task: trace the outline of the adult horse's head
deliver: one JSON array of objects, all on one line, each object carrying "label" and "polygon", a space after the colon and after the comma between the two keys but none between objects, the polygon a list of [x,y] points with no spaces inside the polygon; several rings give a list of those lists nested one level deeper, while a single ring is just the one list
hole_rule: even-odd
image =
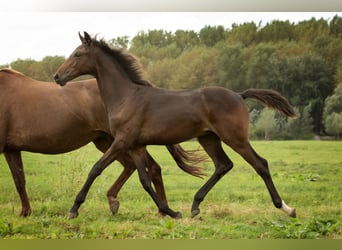
[{"label": "adult horse's head", "polygon": [[92,64],[90,62],[89,58],[91,55],[91,48],[93,44],[93,40],[87,32],[84,32],[84,37],[79,32],[80,41],[81,39],[82,44],[75,49],[69,57],[59,68],[54,76],[54,80],[60,85],[65,85],[69,81],[80,75],[89,74],[93,72],[92,68]]}]

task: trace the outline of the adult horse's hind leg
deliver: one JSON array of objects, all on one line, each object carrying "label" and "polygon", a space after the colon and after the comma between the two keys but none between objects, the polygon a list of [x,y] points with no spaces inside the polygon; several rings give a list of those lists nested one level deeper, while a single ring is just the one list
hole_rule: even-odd
[{"label": "adult horse's hind leg", "polygon": [[107,197],[110,209],[112,213],[112,214],[116,214],[118,211],[120,204],[119,200],[117,199],[117,195],[130,176],[133,174],[136,169],[134,165],[135,164],[128,164],[121,159],[117,159],[124,167],[123,171],[122,172],[115,182],[108,191],[107,193]]},{"label": "adult horse's hind leg", "polygon": [[5,151],[4,154],[7,162],[10,168],[12,175],[17,191],[19,194],[21,200],[22,208],[20,215],[25,217],[30,215],[32,211],[31,210],[29,199],[26,191],[25,184],[25,178],[22,160],[20,151]]},{"label": "adult horse's hind leg", "polygon": [[271,197],[275,207],[280,209],[292,217],[296,217],[296,211],[294,208],[288,207],[284,201],[282,200],[275,187],[269,171],[268,164],[266,160],[259,156],[248,142],[244,143],[240,142],[236,145],[229,145],[237,152],[250,164],[261,177],[266,185]]},{"label": "adult horse's hind leg", "polygon": [[[117,198],[118,193],[124,184],[133,173],[136,169],[135,164],[132,158],[126,154],[121,154],[118,160],[124,167],[124,170],[112,186],[107,192],[107,196],[110,208],[113,214],[117,213],[120,204]],[[161,168],[148,153],[148,162],[146,166],[150,180],[153,184],[159,197],[167,204],[167,200],[164,188],[164,186],[161,174]],[[163,213],[160,211],[161,215]]]},{"label": "adult horse's hind leg", "polygon": [[[132,158],[126,153],[122,153],[117,160],[122,164],[124,168],[122,172],[115,182],[107,192],[107,197],[110,209],[113,214],[117,213],[120,206],[120,202],[117,198],[117,196],[122,187],[133,173],[136,169],[135,164]],[[167,200],[164,188],[161,172],[161,168],[148,153],[148,165],[146,166],[148,169],[148,173],[157,193],[162,200],[167,204]],[[105,152],[109,148],[113,141],[112,137],[108,137],[104,136],[93,141],[95,145],[100,151]],[[159,212],[164,215],[161,211]]]},{"label": "adult horse's hind leg", "polygon": [[229,171],[234,167],[232,162],[225,153],[221,145],[221,141],[219,137],[212,133],[198,138],[199,143],[201,144],[204,149],[208,154],[213,161],[215,165],[215,170],[213,174],[209,179],[199,190],[196,194],[193,202],[191,212],[193,218],[200,213],[199,205],[204,199],[207,194],[218,181]]}]

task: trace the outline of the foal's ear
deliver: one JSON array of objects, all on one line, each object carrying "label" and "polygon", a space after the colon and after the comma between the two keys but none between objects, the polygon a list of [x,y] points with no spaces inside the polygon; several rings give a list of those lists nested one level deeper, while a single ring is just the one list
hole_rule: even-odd
[{"label": "foal's ear", "polygon": [[92,39],[90,35],[86,32],[84,32],[84,38],[87,44],[90,45],[91,45],[92,41]]},{"label": "foal's ear", "polygon": [[82,43],[82,44],[90,46],[92,42],[92,40],[90,36],[87,32],[84,32],[84,37],[82,37],[82,36],[79,31],[79,37]]}]

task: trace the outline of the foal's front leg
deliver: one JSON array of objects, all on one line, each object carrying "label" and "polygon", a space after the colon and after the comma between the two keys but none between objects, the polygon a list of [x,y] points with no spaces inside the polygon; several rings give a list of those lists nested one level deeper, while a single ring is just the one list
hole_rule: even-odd
[{"label": "foal's front leg", "polygon": [[122,150],[122,146],[120,142],[120,141],[115,140],[110,147],[104,154],[95,164],[89,173],[86,181],[78,194],[70,211],[69,218],[70,219],[74,218],[78,216],[78,210],[81,205],[85,200],[86,197],[93,182],[95,181],[96,177],[100,175],[104,169],[108,166],[114,161],[115,161]]},{"label": "foal's front leg", "polygon": [[149,162],[148,154],[146,150],[146,146],[141,148],[130,151],[131,156],[135,163],[138,171],[140,181],[145,190],[147,191],[154,201],[158,207],[160,212],[161,212],[168,215],[173,218],[181,218],[182,216],[180,212],[176,212],[171,209],[156,193],[153,189],[152,187],[150,178],[148,174],[148,168],[146,168]]}]

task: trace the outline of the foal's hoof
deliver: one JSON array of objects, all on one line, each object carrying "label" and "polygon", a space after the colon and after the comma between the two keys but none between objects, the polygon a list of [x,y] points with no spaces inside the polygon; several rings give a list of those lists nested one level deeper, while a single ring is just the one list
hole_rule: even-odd
[{"label": "foal's hoof", "polygon": [[290,217],[295,218],[296,218],[296,210],[294,207],[289,215]]},{"label": "foal's hoof", "polygon": [[110,209],[113,215],[117,214],[118,211],[120,206],[120,202],[117,200],[112,200],[110,203]]},{"label": "foal's hoof", "polygon": [[70,212],[68,218],[69,219],[73,219],[77,217],[78,217],[78,212]]},{"label": "foal's hoof", "polygon": [[199,214],[200,213],[200,209],[194,209],[193,211],[192,209],[191,216],[193,218]]},{"label": "foal's hoof", "polygon": [[182,218],[182,214],[179,212],[175,212],[175,213],[172,217],[176,219],[181,219]]}]

